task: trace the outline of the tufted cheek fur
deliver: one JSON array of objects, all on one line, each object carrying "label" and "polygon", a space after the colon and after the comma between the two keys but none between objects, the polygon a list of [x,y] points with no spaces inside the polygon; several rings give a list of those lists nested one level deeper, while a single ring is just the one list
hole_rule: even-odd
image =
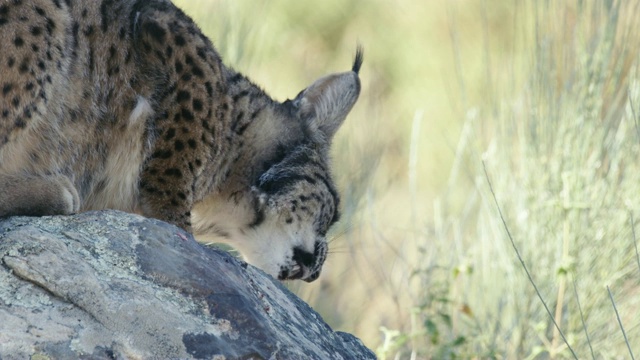
[{"label": "tufted cheek fur", "polygon": [[276,278],[282,269],[292,266],[294,248],[299,247],[312,251],[317,235],[314,228],[312,219],[307,219],[297,216],[297,221],[286,222],[294,215],[289,210],[285,211],[271,199],[267,201],[267,195],[258,193],[255,189],[244,194],[232,196],[211,196],[196,204],[192,213],[192,222],[194,230],[194,234],[199,241],[215,243],[224,243],[232,246],[240,252],[245,260]]}]

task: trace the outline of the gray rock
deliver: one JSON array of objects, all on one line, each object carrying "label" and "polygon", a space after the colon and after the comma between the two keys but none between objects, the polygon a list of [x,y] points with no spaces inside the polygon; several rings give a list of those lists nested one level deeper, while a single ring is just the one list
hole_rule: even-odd
[{"label": "gray rock", "polygon": [[299,359],[373,359],[375,355],[352,335],[334,331],[308,306],[278,282],[259,270],[236,259],[227,253],[200,245],[188,234],[170,224],[116,211],[100,211],[65,217],[13,218],[0,220],[0,359],[49,358],[116,358]]}]

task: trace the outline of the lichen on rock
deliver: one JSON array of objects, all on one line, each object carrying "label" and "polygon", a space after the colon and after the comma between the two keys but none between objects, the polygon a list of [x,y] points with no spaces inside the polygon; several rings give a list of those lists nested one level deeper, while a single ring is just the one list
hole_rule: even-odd
[{"label": "lichen on rock", "polygon": [[331,359],[372,359],[375,355],[352,335],[334,331],[306,304],[271,277],[224,252],[198,244],[189,234],[174,226],[159,221],[117,211],[99,211],[70,216],[32,218],[20,217],[0,220],[0,358],[17,359],[39,356],[46,358],[180,358]]}]

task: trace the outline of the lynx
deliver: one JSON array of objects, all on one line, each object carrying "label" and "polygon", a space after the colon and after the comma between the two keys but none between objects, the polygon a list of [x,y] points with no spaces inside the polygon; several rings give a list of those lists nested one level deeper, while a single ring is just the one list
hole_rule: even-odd
[{"label": "lynx", "polygon": [[360,90],[359,72],[363,54],[359,47],[351,71],[321,77],[291,100],[276,102],[245,76],[224,65],[214,47],[189,17],[168,0],[115,0],[87,1],[55,0],[0,0],[0,217],[19,215],[62,215],[91,210],[112,209],[138,213],[172,223],[192,233],[198,240],[229,243],[248,261],[280,280],[299,279],[310,281],[317,279],[327,254],[326,232],[338,218],[339,197],[328,167],[331,140],[357,100]]}]

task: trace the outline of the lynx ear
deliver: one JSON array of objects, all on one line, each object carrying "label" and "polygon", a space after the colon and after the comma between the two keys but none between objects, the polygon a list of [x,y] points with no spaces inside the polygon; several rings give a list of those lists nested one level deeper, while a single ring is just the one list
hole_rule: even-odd
[{"label": "lynx ear", "polygon": [[359,70],[361,66],[363,57],[362,49],[358,48],[353,66],[352,71],[343,73],[329,75],[319,79],[299,94],[293,101],[302,119],[308,122],[311,128],[319,130],[329,142],[354,105],[359,95],[360,89],[360,81],[358,75]]}]

